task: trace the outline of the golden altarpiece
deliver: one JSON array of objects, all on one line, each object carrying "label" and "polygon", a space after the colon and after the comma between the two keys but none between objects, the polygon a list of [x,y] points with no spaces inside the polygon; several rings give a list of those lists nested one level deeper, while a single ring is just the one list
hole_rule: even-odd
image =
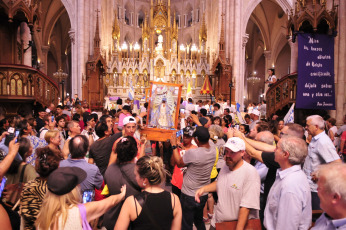
[{"label": "golden altarpiece", "polygon": [[[206,48],[207,32],[204,13],[203,15],[199,31],[199,44],[184,44],[179,42],[178,37],[179,28],[175,19],[176,17],[175,12],[171,12],[170,0],[166,2],[160,0],[154,1],[152,0],[150,4],[150,12],[145,12],[145,17],[142,26],[142,32],[140,42],[131,42],[121,41],[121,26],[115,11],[112,33],[112,46],[106,58],[100,54],[100,48],[94,45],[95,49],[94,55],[90,57],[86,68],[87,72],[83,79],[83,97],[88,99],[88,102],[95,103],[96,97],[102,102],[105,95],[124,98],[128,98],[128,93],[132,87],[135,94],[135,98],[140,99],[145,96],[145,89],[150,87],[150,81],[153,81],[176,84],[182,84],[182,96],[185,96],[189,84],[192,89],[192,94],[196,99],[198,97],[206,75],[209,73],[208,56]],[[99,35],[95,34],[94,44],[98,42]],[[95,88],[99,88],[99,95],[94,94]]]}]

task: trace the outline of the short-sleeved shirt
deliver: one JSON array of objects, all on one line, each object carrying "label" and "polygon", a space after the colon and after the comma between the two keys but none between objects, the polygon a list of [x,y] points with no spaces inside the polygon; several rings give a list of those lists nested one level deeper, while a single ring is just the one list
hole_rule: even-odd
[{"label": "short-sleeved shirt", "polygon": [[113,145],[116,140],[121,137],[122,133],[120,132],[115,134],[111,136],[104,139],[100,139],[94,142],[90,147],[89,154],[89,158],[92,158],[99,169],[103,176],[107,168],[109,162],[110,154],[111,154]]},{"label": "short-sleeved shirt", "polygon": [[[110,195],[115,195],[121,193],[121,187],[126,183],[126,194],[125,199],[130,196],[141,193],[132,186],[138,186],[137,184],[136,177],[134,173],[135,163],[129,163],[127,164],[120,165],[118,164],[113,164],[108,167],[105,173],[104,180],[105,178],[105,183],[108,187]],[[117,220],[122,207],[123,202],[120,202],[105,213],[104,218],[104,226],[108,229],[114,229],[115,224]]]},{"label": "short-sleeved shirt", "polygon": [[283,229],[307,229],[310,227],[312,218],[311,214],[312,212],[310,187],[307,179],[300,165],[295,165],[284,170],[280,169],[275,181],[269,193],[264,214],[264,225],[268,230]]},{"label": "short-sleeved shirt", "polygon": [[195,149],[191,149],[187,151],[183,156],[183,162],[187,165],[187,169],[183,179],[182,192],[186,195],[191,196],[195,196],[195,192],[200,188],[210,183],[210,178],[212,169],[216,159],[216,150],[215,146],[210,146],[209,148],[201,147]]},{"label": "short-sleeved shirt", "polygon": [[48,145],[48,143],[43,139],[37,138],[39,137],[29,135],[29,136],[26,137],[30,142],[33,148],[32,154],[26,158],[26,163],[30,164],[34,166],[35,166],[36,156],[36,149],[44,147]]},{"label": "short-sleeved shirt", "polygon": [[62,161],[61,161],[59,165],[61,167],[77,167],[83,169],[87,174],[87,176],[85,180],[80,184],[82,192],[86,190],[94,190],[95,188],[99,189],[101,186],[103,182],[103,177],[100,172],[97,166],[90,164],[85,161],[85,159],[67,159]]},{"label": "short-sleeved shirt", "polygon": [[339,155],[337,153],[334,145],[330,138],[327,136],[325,132],[321,132],[321,133],[313,137],[309,145],[308,150],[308,156],[306,157],[303,169],[309,181],[310,187],[312,192],[317,192],[317,184],[312,181],[311,173],[315,171],[319,165],[331,162],[340,159]]},{"label": "short-sleeved shirt", "polygon": [[255,168],[247,162],[243,161],[243,165],[236,170],[230,171],[228,166],[226,165],[223,166],[220,171],[217,182],[217,186],[218,202],[215,209],[215,213],[210,224],[215,227],[215,223],[226,221],[233,221],[238,219],[239,211],[240,207],[244,207],[250,209],[248,219],[257,219],[259,215],[258,211],[260,208],[260,202],[259,198],[260,194],[260,178]]}]

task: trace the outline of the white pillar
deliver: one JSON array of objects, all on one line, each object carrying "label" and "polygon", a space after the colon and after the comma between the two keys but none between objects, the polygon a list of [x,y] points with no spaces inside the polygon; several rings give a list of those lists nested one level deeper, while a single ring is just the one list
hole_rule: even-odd
[{"label": "white pillar", "polygon": [[26,22],[22,22],[21,25],[21,40],[23,41],[24,47],[22,48],[27,49],[23,54],[22,59],[23,57],[23,64],[28,66],[32,66],[32,49],[33,48],[29,47],[29,41],[33,40],[32,39],[31,32],[30,34],[30,29],[27,24]]},{"label": "white pillar", "polygon": [[[79,29],[76,31],[77,55],[76,53],[77,59],[76,66],[77,64],[76,76],[74,76],[72,83],[72,94],[78,94],[79,97],[82,98],[82,93],[81,86],[82,88],[81,82],[82,74],[84,74],[85,65],[84,56],[84,45],[85,40],[84,35],[84,29]],[[77,28],[81,28],[86,27],[88,23],[85,23],[84,18],[84,4],[87,4],[87,1],[82,0],[78,0],[77,13],[78,14],[77,21]]]},{"label": "white pillar", "polygon": [[339,54],[338,55],[339,59],[338,64],[338,70],[336,94],[336,115],[337,125],[342,125],[345,113],[344,114],[345,106],[344,108],[345,98],[345,73],[346,65],[345,61],[346,57],[346,49],[345,51],[346,43],[346,27],[345,29],[346,21],[346,2],[344,1],[339,1],[339,13],[340,11],[339,18],[338,29],[339,43],[337,47],[338,47]]},{"label": "white pillar", "polygon": [[295,43],[292,42],[292,38],[291,37],[288,41],[291,49],[291,53],[290,68],[290,73],[292,73],[297,72],[298,64],[298,43],[297,39]]},{"label": "white pillar", "polygon": [[[249,40],[249,34],[244,34],[243,37],[242,42],[241,61],[241,74],[239,79],[237,80],[240,81],[238,85],[240,86],[239,91],[239,97],[237,102],[242,106],[242,110],[244,107],[244,95],[248,93],[246,93],[248,89],[247,86],[246,62],[245,57],[245,51],[246,45]],[[246,84],[246,88],[244,87]]]},{"label": "white pillar", "polygon": [[234,34],[235,38],[234,43],[234,50],[233,55],[234,53],[233,68],[233,76],[236,80],[236,88],[235,101],[240,102],[244,99],[242,97],[243,93],[242,90],[244,85],[239,83],[243,82],[243,76],[241,76],[241,70],[243,67],[242,60],[242,45],[241,22],[240,17],[241,19],[241,13],[242,9],[240,3],[243,0],[236,0],[235,3],[235,18],[239,20],[235,20],[234,29]]},{"label": "white pillar", "polygon": [[[264,50],[265,62],[265,80],[267,80],[267,70],[272,67],[271,64],[271,51],[266,50],[265,52]],[[264,89],[265,93],[268,89],[268,84],[265,84],[265,91]]]}]

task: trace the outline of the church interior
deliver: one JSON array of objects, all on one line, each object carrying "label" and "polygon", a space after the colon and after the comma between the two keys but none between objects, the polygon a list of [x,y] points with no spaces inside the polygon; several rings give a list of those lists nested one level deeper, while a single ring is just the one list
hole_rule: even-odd
[{"label": "church interior", "polygon": [[[15,114],[19,107],[32,103],[47,105],[61,101],[76,94],[94,108],[102,107],[105,96],[127,98],[129,90],[133,89],[135,98],[142,99],[151,81],[182,84],[182,96],[185,97],[190,89],[193,99],[204,99],[209,98],[230,99],[232,104],[239,103],[243,109],[250,103],[257,103],[266,99],[270,114],[285,109],[295,102],[296,87],[298,72],[298,46],[295,36],[301,32],[307,32],[327,34],[334,37],[334,73],[336,110],[329,110],[330,115],[336,118],[338,125],[342,124],[346,108],[345,102],[346,28],[346,1],[340,0],[145,0],[0,0],[0,7],[0,90],[0,106],[4,107],[8,114]],[[279,82],[269,89],[265,82],[268,78],[267,69],[274,68]],[[201,90],[205,81],[210,81],[213,93],[206,95]]]}]

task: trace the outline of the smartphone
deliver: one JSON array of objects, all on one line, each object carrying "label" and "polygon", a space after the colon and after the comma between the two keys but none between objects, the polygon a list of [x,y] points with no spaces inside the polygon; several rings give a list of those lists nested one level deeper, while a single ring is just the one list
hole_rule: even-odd
[{"label": "smartphone", "polygon": [[13,127],[9,127],[8,132],[9,133],[6,137],[4,144],[7,146],[9,146],[9,142],[15,137],[15,129]]},{"label": "smartphone", "polygon": [[51,122],[54,122],[54,115],[52,115],[51,118]]},{"label": "smartphone", "polygon": [[235,127],[238,131],[239,129],[239,125],[235,125]]},{"label": "smartphone", "polygon": [[0,187],[0,197],[2,197],[2,193],[4,189],[7,179],[4,175],[4,177],[2,179]]},{"label": "smartphone", "polygon": [[20,131],[18,130],[16,130],[15,133],[15,137],[17,137],[16,141],[14,142],[17,143],[18,141],[18,139]]},{"label": "smartphone", "polygon": [[94,190],[85,190],[83,193],[83,203],[91,202],[93,200],[94,194]]},{"label": "smartphone", "polygon": [[185,109],[180,109],[180,113],[185,114]]},{"label": "smartphone", "polygon": [[182,135],[183,135],[183,130],[180,130],[176,132],[176,137],[178,137]]}]

